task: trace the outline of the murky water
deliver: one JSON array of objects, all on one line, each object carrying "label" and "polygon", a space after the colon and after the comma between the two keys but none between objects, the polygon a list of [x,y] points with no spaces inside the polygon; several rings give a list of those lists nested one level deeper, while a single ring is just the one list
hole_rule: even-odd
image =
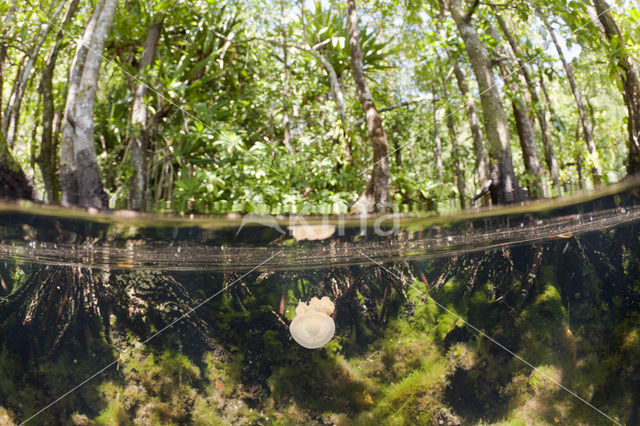
[{"label": "murky water", "polygon": [[[124,214],[95,215],[52,208],[0,205],[0,423],[61,424],[388,424],[469,424],[506,422],[520,424],[637,424],[640,420],[640,310],[640,184],[631,182],[582,198],[451,217],[415,217],[391,215],[371,218],[157,217]],[[299,346],[288,332],[298,302],[327,295],[334,304],[335,337],[323,348],[311,350]]]}]

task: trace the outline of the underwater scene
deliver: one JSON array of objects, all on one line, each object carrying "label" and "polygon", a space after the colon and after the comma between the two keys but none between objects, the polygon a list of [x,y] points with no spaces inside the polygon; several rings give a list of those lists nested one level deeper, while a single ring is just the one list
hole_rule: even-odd
[{"label": "underwater scene", "polygon": [[301,217],[221,216],[190,217],[91,213],[25,204],[3,204],[0,209],[0,424],[101,424],[331,424],[342,425],[407,424],[461,425],[472,424],[636,424],[640,423],[640,186],[637,181],[612,186],[593,195],[452,216]]}]

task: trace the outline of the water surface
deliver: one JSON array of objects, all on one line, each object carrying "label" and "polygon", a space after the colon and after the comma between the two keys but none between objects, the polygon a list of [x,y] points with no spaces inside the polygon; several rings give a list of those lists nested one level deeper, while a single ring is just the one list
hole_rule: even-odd
[{"label": "water surface", "polygon": [[[633,181],[578,198],[445,217],[392,215],[366,218],[212,217],[143,216],[126,213],[96,214],[30,205],[0,205],[0,423],[74,424],[218,424],[222,423],[421,424],[533,423],[638,424],[640,400],[640,314],[640,272],[639,251],[640,185]],[[292,341],[288,328],[298,301],[314,297],[329,296],[335,303],[336,336],[325,348],[310,351]],[[300,239],[302,223],[334,229],[326,239]]]}]

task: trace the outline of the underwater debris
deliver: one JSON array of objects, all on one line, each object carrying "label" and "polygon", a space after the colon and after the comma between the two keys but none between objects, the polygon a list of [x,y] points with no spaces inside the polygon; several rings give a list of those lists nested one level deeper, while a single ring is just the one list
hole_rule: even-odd
[{"label": "underwater debris", "polygon": [[316,349],[324,346],[331,340],[335,332],[335,324],[333,320],[330,316],[333,312],[335,308],[333,302],[326,296],[321,299],[315,297],[310,300],[308,304],[301,301],[296,308],[296,316],[291,323],[290,328],[291,335],[297,343],[306,348],[311,349]]}]

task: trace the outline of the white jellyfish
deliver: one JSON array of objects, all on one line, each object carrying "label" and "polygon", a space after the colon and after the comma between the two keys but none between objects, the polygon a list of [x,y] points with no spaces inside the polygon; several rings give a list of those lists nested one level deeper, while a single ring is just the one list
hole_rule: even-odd
[{"label": "white jellyfish", "polygon": [[335,324],[333,320],[330,316],[333,312],[335,307],[329,298],[325,296],[321,300],[315,297],[311,299],[309,303],[300,302],[296,308],[296,316],[290,324],[290,332],[295,341],[302,346],[309,349],[316,349],[324,346],[331,340],[335,332]]},{"label": "white jellyfish", "polygon": [[292,225],[288,227],[290,231],[296,241],[308,240],[313,241],[318,240],[322,240],[328,238],[334,234],[336,228],[332,225],[326,224],[319,225]]}]

